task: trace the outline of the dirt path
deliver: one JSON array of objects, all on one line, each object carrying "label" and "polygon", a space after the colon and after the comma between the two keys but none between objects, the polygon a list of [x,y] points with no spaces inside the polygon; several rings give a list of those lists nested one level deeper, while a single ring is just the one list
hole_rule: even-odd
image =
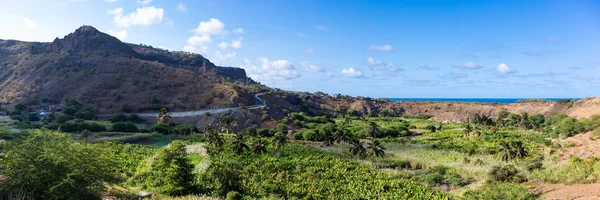
[{"label": "dirt path", "polygon": [[540,199],[551,200],[595,200],[600,199],[600,183],[584,184],[572,184],[574,185],[556,184],[542,183],[533,187],[532,190],[534,193],[540,195]]},{"label": "dirt path", "polygon": [[581,134],[562,140],[565,142],[570,142],[574,146],[570,147],[563,148],[561,152],[560,151],[561,156],[561,160],[565,160],[570,158],[570,156],[577,156],[581,158],[586,158],[592,156],[596,157],[600,157],[600,139],[590,140],[591,132],[586,132],[588,133]]}]

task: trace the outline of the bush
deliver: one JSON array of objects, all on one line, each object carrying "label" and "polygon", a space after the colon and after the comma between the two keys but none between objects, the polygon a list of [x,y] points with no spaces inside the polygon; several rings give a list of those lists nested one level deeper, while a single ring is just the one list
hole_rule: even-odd
[{"label": "bush", "polygon": [[35,112],[30,112],[32,113],[29,113],[27,117],[28,121],[39,121],[40,119],[40,118],[39,114]]},{"label": "bush", "polygon": [[163,134],[169,134],[169,129],[166,124],[161,123],[160,124],[156,124],[151,127],[150,128],[149,130],[153,132],[155,132]]},{"label": "bush", "polygon": [[516,199],[521,200],[535,200],[534,196],[525,188],[518,184],[510,183],[494,183],[492,184],[486,184],[477,188],[473,190],[468,191],[463,195],[464,199],[471,200],[489,199],[494,200]]},{"label": "bush", "polygon": [[128,117],[124,114],[120,113],[121,114],[117,114],[112,116],[108,118],[108,122],[109,121],[113,123],[120,122],[125,122],[129,121]]},{"label": "bush", "polygon": [[429,130],[431,132],[435,132],[437,128],[433,125],[428,125],[423,129]]},{"label": "bush", "polygon": [[525,181],[525,178],[520,173],[518,169],[511,165],[506,165],[508,166],[494,166],[488,174],[489,176],[489,181],[496,182],[507,182],[520,183]]},{"label": "bush", "polygon": [[176,140],[171,143],[166,147],[159,150],[155,156],[144,165],[140,166],[132,178],[132,183],[142,186],[142,188],[155,190],[159,193],[173,196],[178,195],[183,195],[192,193],[196,191],[193,184],[195,178],[193,172],[194,167],[189,159],[185,150],[185,145],[182,141]]},{"label": "bush", "polygon": [[83,111],[76,112],[74,115],[75,117],[79,119],[92,120],[95,116],[95,112],[92,112],[94,111],[88,109],[84,109]]},{"label": "bush", "polygon": [[118,122],[113,124],[112,123],[111,131],[116,132],[139,132],[139,130],[136,125],[130,122]]},{"label": "bush", "polygon": [[[56,132],[43,132],[39,131],[22,141],[16,141],[9,145],[3,161],[3,169],[2,174],[10,178],[3,180],[3,184],[0,186],[4,194],[11,191],[21,191],[25,189],[33,195],[33,199],[64,199],[68,200],[83,199],[100,199],[100,193],[106,183],[115,183],[118,181],[114,166],[118,165],[109,156],[108,150],[97,146],[73,141],[69,136]],[[30,159],[32,158],[44,158],[42,159]]]},{"label": "bush", "polygon": [[242,199],[242,195],[239,192],[235,191],[230,191],[232,192],[228,192],[226,196],[226,200],[240,200]]},{"label": "bush", "polygon": [[280,123],[276,125],[276,129],[278,132],[286,134],[288,130],[288,129],[287,125],[283,123]]}]

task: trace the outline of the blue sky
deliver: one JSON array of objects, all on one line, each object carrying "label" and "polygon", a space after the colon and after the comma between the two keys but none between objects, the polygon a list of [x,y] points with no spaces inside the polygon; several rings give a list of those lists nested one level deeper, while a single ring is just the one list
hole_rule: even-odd
[{"label": "blue sky", "polygon": [[389,97],[581,97],[600,96],[600,1],[562,1],[558,0],[540,1],[453,1],[449,0],[431,1],[246,1],[131,0],[23,0],[3,2],[0,8],[0,38],[33,41],[51,41],[57,37],[61,38],[82,25],[91,25],[128,43],[140,43],[173,50],[200,53],[218,65],[243,67],[252,78],[267,85],[289,90],[348,94],[356,96]]}]

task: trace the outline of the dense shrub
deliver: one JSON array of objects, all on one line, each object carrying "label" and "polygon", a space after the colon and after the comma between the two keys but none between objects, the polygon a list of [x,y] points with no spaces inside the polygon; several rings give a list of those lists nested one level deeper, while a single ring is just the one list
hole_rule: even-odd
[{"label": "dense shrub", "polygon": [[190,159],[186,156],[185,145],[182,141],[174,141],[166,147],[159,150],[156,155],[141,166],[138,169],[132,178],[131,182],[146,189],[150,189],[162,194],[171,195],[183,195],[193,193],[197,191],[193,183],[194,179],[194,175],[192,172],[194,167],[191,163]]},{"label": "dense shrub", "polygon": [[136,125],[130,122],[118,122],[113,124],[112,123],[111,131],[116,132],[139,132],[139,130]]},{"label": "dense shrub", "polygon": [[160,124],[156,124],[149,128],[151,129],[148,129],[152,132],[155,132],[163,134],[169,134],[169,129],[166,124],[161,123]]},{"label": "dense shrub", "polygon": [[518,169],[511,165],[508,165],[504,166],[493,166],[490,172],[488,173],[489,177],[489,181],[496,182],[509,182],[520,183],[524,181],[525,181],[524,175],[520,174],[520,173]]},{"label": "dense shrub", "polygon": [[106,131],[106,127],[103,126],[99,124],[91,122],[92,123],[80,122],[73,121],[71,122],[67,122],[63,124],[60,126],[60,130],[64,132],[80,132],[84,130],[87,130],[91,132],[99,132]]},{"label": "dense shrub", "polygon": [[10,178],[4,180],[0,186],[4,193],[12,191],[21,191],[25,189],[36,199],[63,199],[67,200],[88,199],[100,199],[100,195],[105,183],[116,183],[118,179],[114,168],[117,164],[109,155],[108,150],[92,145],[87,145],[74,141],[69,137],[63,134],[55,132],[38,132],[23,141],[15,141],[9,145],[7,152],[4,156],[2,174]]}]

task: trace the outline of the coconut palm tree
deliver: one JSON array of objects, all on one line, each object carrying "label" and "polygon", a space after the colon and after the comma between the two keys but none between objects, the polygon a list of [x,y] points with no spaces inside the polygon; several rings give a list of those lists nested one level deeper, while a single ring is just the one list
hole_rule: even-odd
[{"label": "coconut palm tree", "polygon": [[267,143],[263,138],[259,137],[254,140],[253,141],[251,145],[252,152],[256,154],[260,154],[268,152],[267,151]]},{"label": "coconut palm tree", "polygon": [[360,142],[359,140],[353,140],[351,143],[350,150],[349,148],[350,153],[354,155],[362,158],[366,156],[366,154],[367,150],[366,150],[364,142]]},{"label": "coconut palm tree", "polygon": [[284,135],[280,133],[277,133],[273,136],[272,141],[272,142],[276,150],[280,150],[285,144],[287,141],[287,137]]},{"label": "coconut palm tree", "polygon": [[372,138],[376,138],[377,136],[380,132],[379,125],[377,123],[370,121],[369,123],[368,121],[369,128],[369,132],[368,132],[370,137]]},{"label": "coconut palm tree", "polygon": [[245,139],[243,135],[244,134],[238,133],[236,135],[235,133],[234,139],[232,142],[232,147],[235,153],[238,154],[238,155],[243,153],[244,151],[249,150],[249,146],[245,143]]},{"label": "coconut palm tree", "polygon": [[473,126],[472,128],[471,124],[467,124],[465,127],[464,131],[465,135],[466,136],[470,136],[470,135],[473,130]]},{"label": "coconut palm tree", "polygon": [[350,139],[347,134],[345,129],[340,129],[342,130],[337,130],[333,135],[335,143],[336,141],[339,144],[348,142]]},{"label": "coconut palm tree", "polygon": [[224,144],[224,140],[222,136],[215,130],[214,129],[210,131],[205,133],[205,139],[211,146],[216,147],[220,147]]},{"label": "coconut palm tree", "polygon": [[374,157],[384,157],[385,155],[385,148],[378,139],[374,139],[367,148],[368,148],[370,155]]},{"label": "coconut palm tree", "polygon": [[170,120],[171,118],[170,113],[167,112],[166,108],[161,108],[159,115],[157,119],[157,124],[166,124],[171,121]]},{"label": "coconut palm tree", "polygon": [[228,134],[238,125],[237,120],[230,117],[226,117],[219,120],[221,124],[221,131],[223,131],[227,133]]},{"label": "coconut palm tree", "polygon": [[529,153],[525,150],[524,145],[522,141],[515,141],[510,145],[512,146],[513,154],[515,158],[523,158],[527,156],[528,154]]},{"label": "coconut palm tree", "polygon": [[501,160],[505,162],[507,162],[513,158],[513,153],[512,148],[510,144],[510,143],[504,141],[500,143],[500,150],[498,155]]}]

